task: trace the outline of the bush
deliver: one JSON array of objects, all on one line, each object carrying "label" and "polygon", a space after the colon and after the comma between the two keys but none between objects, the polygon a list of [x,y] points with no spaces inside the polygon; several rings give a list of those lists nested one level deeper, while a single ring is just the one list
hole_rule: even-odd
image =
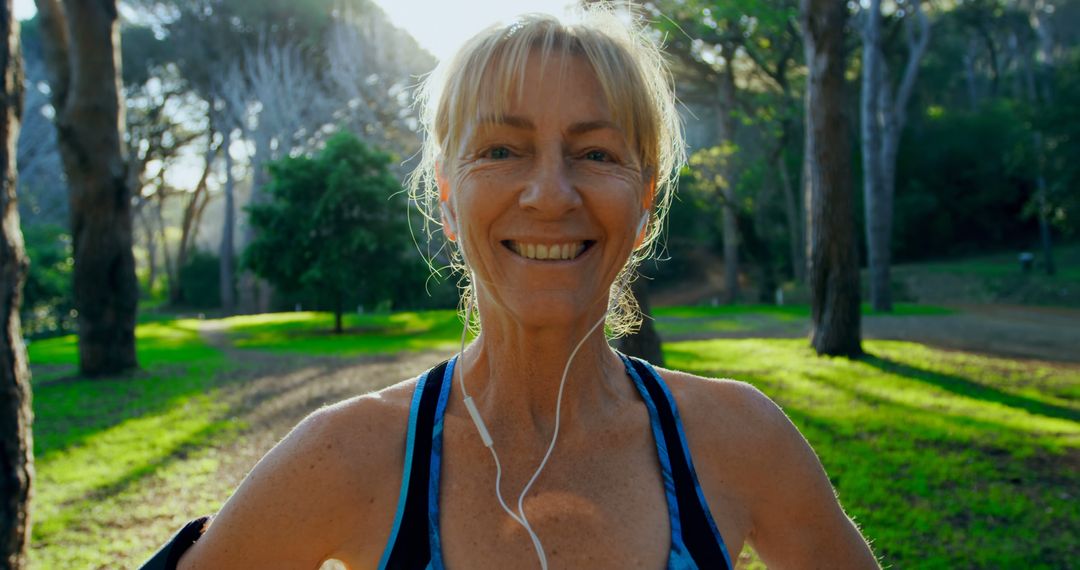
[{"label": "bush", "polygon": [[72,270],[74,265],[71,236],[60,226],[49,224],[23,227],[25,246],[30,265],[25,284],[22,307],[20,314],[24,337],[37,338],[66,334],[75,328],[75,314],[72,286]]},{"label": "bush", "polygon": [[207,309],[220,308],[221,304],[220,287],[220,262],[219,257],[211,253],[196,249],[188,258],[179,275],[181,295],[185,306],[193,308]]}]

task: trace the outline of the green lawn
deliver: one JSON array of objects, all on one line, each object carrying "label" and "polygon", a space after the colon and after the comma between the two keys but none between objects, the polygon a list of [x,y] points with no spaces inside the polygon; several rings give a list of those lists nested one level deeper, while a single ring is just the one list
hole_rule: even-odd
[{"label": "green lawn", "polygon": [[871,356],[861,361],[816,358],[802,340],[745,339],[672,343],[665,347],[669,366],[715,377],[732,377],[754,384],[781,405],[818,452],[848,512],[856,519],[886,564],[898,568],[1066,568],[1080,556],[1080,538],[1075,531],[1080,517],[1080,504],[1073,498],[1080,486],[1080,473],[1076,469],[1080,440],[1080,370],[941,351],[906,342],[871,341],[864,344]]},{"label": "green lawn", "polygon": [[344,315],[343,334],[333,334],[333,315],[328,313],[298,312],[231,317],[222,320],[228,331],[233,344],[237,348],[325,355],[349,356],[454,347],[460,340],[461,324],[455,311],[447,310],[360,315],[353,313]]},{"label": "green lawn", "polygon": [[[171,470],[196,478],[197,472],[213,473],[213,461],[186,462],[181,458],[242,427],[229,420],[226,406],[215,399],[217,372],[228,366],[220,352],[206,345],[198,336],[196,320],[178,320],[143,323],[137,329],[138,357],[143,369],[128,376],[88,380],[74,377],[77,348],[73,335],[33,343],[27,348],[34,373],[34,442],[37,478],[33,506],[33,549],[30,557],[35,568],[67,568],[110,567],[112,560],[107,554],[110,550],[146,546],[104,541],[103,537],[116,536],[109,529],[118,525],[130,526],[134,514],[123,498],[158,474]],[[144,513],[160,517],[159,505],[143,505]]]},{"label": "green lawn", "polygon": [[[818,451],[848,512],[856,518],[886,564],[895,568],[1064,568],[1080,557],[1076,492],[1080,487],[1080,369],[937,350],[910,342],[866,341],[869,357],[860,361],[816,358],[800,339],[727,339],[668,343],[665,348],[669,366],[711,376],[731,377],[751,382],[779,403]],[[128,566],[148,553],[186,518],[216,509],[229,490],[220,481],[227,445],[244,436],[247,427],[234,419],[228,394],[251,365],[244,359],[229,359],[199,338],[200,323],[226,330],[226,337],[240,349],[297,355],[355,355],[455,347],[461,327],[452,310],[380,315],[349,315],[346,335],[327,334],[333,317],[314,313],[286,313],[210,321],[160,320],[142,322],[138,330],[141,371],[127,377],[91,380],[73,378],[76,346],[72,336],[37,342],[29,347],[34,372],[35,446],[37,465],[32,561],[34,568],[108,568]],[[655,316],[663,335],[702,327],[751,335],[761,327],[797,325],[807,317],[806,307],[704,307],[660,309]],[[940,314],[940,309],[901,306],[901,314]],[[198,490],[181,503],[169,492],[178,488]]]}]

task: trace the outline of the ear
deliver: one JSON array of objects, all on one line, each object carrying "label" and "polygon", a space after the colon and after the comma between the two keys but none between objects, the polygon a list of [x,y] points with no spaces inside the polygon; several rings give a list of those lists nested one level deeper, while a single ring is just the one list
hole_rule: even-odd
[{"label": "ear", "polygon": [[449,200],[449,188],[442,167],[441,163],[436,163],[435,174],[440,196],[439,200],[440,204],[442,227],[444,234],[449,241],[456,241],[457,237],[457,233],[456,218],[451,208]]},{"label": "ear", "polygon": [[643,198],[643,209],[650,213],[654,203],[656,188],[656,177],[650,173],[648,175],[648,181],[644,189]]},{"label": "ear", "polygon": [[655,177],[651,177],[647,185],[643,194],[643,202],[642,204],[644,212],[637,228],[637,234],[634,246],[635,250],[643,244],[647,235],[648,229],[648,225],[651,215],[655,197],[655,188],[656,182]]}]

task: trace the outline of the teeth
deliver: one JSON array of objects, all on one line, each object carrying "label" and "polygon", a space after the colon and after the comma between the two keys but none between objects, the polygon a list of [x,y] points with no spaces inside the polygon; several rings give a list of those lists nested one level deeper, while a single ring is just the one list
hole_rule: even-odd
[{"label": "teeth", "polygon": [[522,243],[510,241],[509,244],[510,249],[519,255],[529,259],[542,260],[570,260],[575,258],[583,252],[586,247],[584,242],[571,242],[559,244],[542,244]]}]

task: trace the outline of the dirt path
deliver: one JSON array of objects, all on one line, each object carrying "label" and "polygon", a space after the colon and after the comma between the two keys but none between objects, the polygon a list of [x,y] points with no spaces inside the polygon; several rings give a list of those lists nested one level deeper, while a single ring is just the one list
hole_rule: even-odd
[{"label": "dirt path", "polygon": [[[863,338],[913,341],[941,348],[1011,358],[1031,359],[1076,364],[1080,364],[1080,310],[1075,309],[998,305],[966,305],[951,307],[956,313],[945,315],[888,316],[877,315],[863,316]],[[707,332],[669,337],[664,340],[761,337],[774,338],[802,338],[809,334],[809,323],[805,321],[779,322],[763,317],[755,325],[753,315],[743,319],[751,324],[749,331],[742,329],[725,332]]]},{"label": "dirt path", "polygon": [[1073,309],[998,305],[969,305],[953,307],[959,312],[950,315],[930,316],[872,316],[865,319],[864,333],[867,338],[909,340],[939,347],[1013,358],[1021,358],[1073,363],[1080,363],[1080,310]]},{"label": "dirt path", "polygon": [[232,417],[246,426],[241,437],[233,438],[218,455],[223,460],[219,472],[221,489],[233,489],[261,457],[306,416],[320,407],[374,391],[415,376],[449,355],[441,353],[424,352],[347,358],[234,349],[223,329],[215,323],[206,323],[199,332],[209,344],[223,351],[232,365],[220,374],[226,375],[220,395],[229,405]]}]

